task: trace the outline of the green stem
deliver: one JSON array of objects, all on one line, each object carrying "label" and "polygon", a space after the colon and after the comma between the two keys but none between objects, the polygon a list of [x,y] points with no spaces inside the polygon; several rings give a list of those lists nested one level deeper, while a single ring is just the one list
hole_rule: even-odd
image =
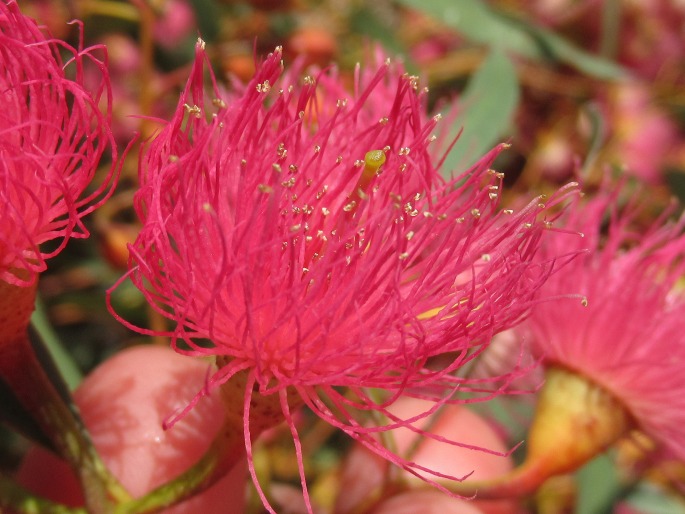
[{"label": "green stem", "polygon": [[621,0],[605,0],[602,7],[601,22],[602,23],[601,30],[600,55],[608,59],[614,59],[617,54],[620,41],[621,15]]},{"label": "green stem", "polygon": [[[151,514],[196,495],[209,488],[245,458],[245,442],[243,413],[246,391],[255,388],[248,371],[244,370],[233,375],[220,389],[224,403],[224,424],[212,444],[199,461],[184,473],[140,498],[123,502],[115,507],[112,514]],[[283,421],[279,394],[265,396],[253,391],[249,419],[250,433],[254,439],[265,430],[276,426]],[[294,391],[288,391],[288,402],[291,409],[297,409],[303,402]],[[219,356],[216,364],[221,367],[231,363],[226,358]]]},{"label": "green stem", "polygon": [[82,374],[72,357],[62,343],[49,322],[45,306],[40,297],[36,297],[35,310],[32,315],[31,320],[31,325],[40,338],[47,349],[58,368],[61,376],[64,380],[71,391],[75,390],[82,379]]},{"label": "green stem", "polygon": [[[97,453],[75,406],[71,400],[66,387],[59,380],[59,376],[47,353],[38,344],[34,349],[26,334],[6,347],[6,352],[0,365],[3,378],[11,388],[14,394],[28,411],[33,413],[36,420],[62,457],[66,459],[81,481],[88,511],[94,514],[108,514],[113,511],[114,503],[130,500],[130,496],[120,483],[109,472]],[[12,362],[22,362],[20,367],[12,366]]]},{"label": "green stem", "polygon": [[186,471],[171,481],[160,486],[142,497],[121,503],[113,510],[114,514],[148,514],[156,512],[163,508],[169,507],[198,494],[212,486],[245,457],[245,445],[241,427],[237,426],[225,426],[217,435],[212,444],[198,462]]},{"label": "green stem", "polygon": [[581,176],[587,177],[592,170],[597,159],[602,149],[604,142],[603,133],[604,135],[604,120],[597,106],[589,103],[583,110],[587,115],[590,122],[591,133],[589,139],[589,147],[583,163],[581,167]]},{"label": "green stem", "polygon": [[522,464],[504,475],[493,479],[443,483],[451,491],[464,496],[475,496],[480,499],[493,499],[516,498],[531,495],[550,478],[577,470],[587,462],[603,452],[631,430],[634,426],[634,422],[622,403],[613,393],[583,375],[562,367],[549,365],[545,373],[545,383],[538,396],[535,415],[528,433],[527,456]]},{"label": "green stem", "polygon": [[104,0],[91,0],[83,3],[81,8],[80,17],[86,17],[95,15],[114,18],[136,23],[139,21],[139,14],[136,8],[128,4],[123,2]]}]

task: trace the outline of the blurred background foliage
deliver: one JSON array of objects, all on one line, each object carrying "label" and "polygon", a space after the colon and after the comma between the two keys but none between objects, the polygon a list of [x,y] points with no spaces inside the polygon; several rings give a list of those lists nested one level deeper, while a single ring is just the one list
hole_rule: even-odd
[{"label": "blurred background foliage", "polygon": [[[170,117],[187,76],[198,36],[206,41],[220,81],[249,80],[257,59],[282,44],[287,64],[299,59],[312,66],[325,67],[335,62],[344,74],[351,74],[356,63],[366,61],[377,44],[430,87],[430,108],[446,115],[452,137],[460,136],[442,168],[445,174],[460,172],[500,140],[512,143],[496,166],[507,175],[504,203],[514,203],[520,194],[548,192],[569,181],[579,179],[590,193],[607,170],[630,177],[632,193],[648,204],[645,225],[675,201],[678,213],[685,195],[685,4],[676,0],[376,0],[372,2],[357,0],[24,0],[22,10],[46,26],[53,35],[77,45],[78,29],[68,21],[83,20],[87,45],[102,43],[108,47],[114,95],[114,131],[122,151],[137,132],[140,142],[154,134],[157,119]],[[40,284],[41,307],[34,316],[37,326],[50,345],[70,386],[75,387],[83,374],[125,346],[150,342],[120,325],[106,310],[104,292],[126,271],[127,245],[138,232],[131,202],[135,191],[138,144],[132,146],[124,164],[121,183],[114,198],[89,220],[96,238],[70,241],[68,250],[52,261]],[[661,472],[653,471],[650,482],[633,483],[608,458],[600,457],[579,472],[567,512],[586,514],[610,512],[623,500],[646,514],[685,512],[685,504]],[[313,491],[324,490],[341,454],[330,449],[342,444],[306,418],[311,427],[304,439],[316,480]],[[122,317],[140,326],[161,324],[132,286],[125,284],[113,293],[113,305]],[[278,445],[264,446],[264,473],[288,483],[298,472],[285,464]],[[25,445],[8,433],[4,440],[3,466],[12,468]],[[563,511],[546,509],[543,497],[535,505],[538,513]]]}]

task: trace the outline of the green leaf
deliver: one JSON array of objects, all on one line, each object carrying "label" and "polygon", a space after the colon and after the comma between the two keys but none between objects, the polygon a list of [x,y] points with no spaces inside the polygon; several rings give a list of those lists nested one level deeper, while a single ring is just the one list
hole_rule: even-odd
[{"label": "green leaf", "polygon": [[665,170],[665,179],[671,193],[683,204],[685,204],[685,170],[674,168],[669,168]]},{"label": "green leaf", "polygon": [[441,21],[450,28],[454,29],[471,41],[494,47],[506,48],[518,54],[531,58],[539,58],[543,57],[539,47],[531,35],[492,10],[479,0],[398,0],[402,4],[420,11]]},{"label": "green leaf", "polygon": [[510,17],[490,8],[480,0],[398,0],[402,4],[413,8],[440,20],[447,26],[456,30],[472,42],[503,49],[534,60],[542,60],[550,58],[563,62],[587,74],[604,79],[616,79],[625,77],[626,73],[620,66],[610,61],[586,52],[554,33],[542,27]]},{"label": "green leaf", "polygon": [[603,116],[601,109],[594,103],[589,103],[583,106],[583,112],[586,116],[589,123],[590,130],[589,139],[589,146],[583,163],[581,167],[581,176],[585,177],[589,175],[605,142],[604,139],[606,121]]},{"label": "green leaf", "polygon": [[385,49],[395,53],[406,53],[406,49],[403,44],[399,41],[395,32],[391,27],[389,27],[387,22],[379,17],[373,9],[368,6],[363,6],[354,11],[350,19],[350,28],[355,32],[371,37],[375,41],[380,43]]},{"label": "green leaf", "polygon": [[627,503],[632,507],[638,511],[645,514],[685,514],[685,503],[682,499],[678,499],[648,484],[641,484],[628,496]]},{"label": "green leaf", "polygon": [[541,42],[540,43],[552,57],[559,61],[570,65],[580,71],[588,75],[602,79],[613,80],[621,79],[627,77],[627,72],[619,65],[609,60],[596,56],[584,51],[558,35],[550,31],[534,25],[527,25],[526,29]]},{"label": "green leaf", "polygon": [[475,74],[471,78],[460,100],[453,108],[458,110],[459,114],[453,124],[451,137],[456,137],[460,130],[464,130],[446,159],[443,168],[443,174],[449,176],[454,172],[461,172],[477,161],[478,158],[495,145],[503,134],[510,128],[520,95],[519,86],[513,63],[501,51],[493,49]]},{"label": "green leaf", "polygon": [[191,0],[191,5],[196,16],[197,24],[202,38],[206,41],[211,42],[217,39],[221,29],[220,23],[221,17],[220,8],[215,0]]},{"label": "green leaf", "polygon": [[614,502],[620,496],[622,489],[613,460],[608,455],[600,455],[588,463],[576,473],[578,492],[575,514],[596,514],[611,513]]},{"label": "green leaf", "polygon": [[69,389],[73,391],[80,382],[82,378],[81,372],[69,353],[64,347],[57,336],[49,322],[42,302],[38,299],[36,302],[36,308],[31,319],[32,326],[39,336],[38,340],[33,343],[43,345],[54,362],[61,378],[65,382]]}]

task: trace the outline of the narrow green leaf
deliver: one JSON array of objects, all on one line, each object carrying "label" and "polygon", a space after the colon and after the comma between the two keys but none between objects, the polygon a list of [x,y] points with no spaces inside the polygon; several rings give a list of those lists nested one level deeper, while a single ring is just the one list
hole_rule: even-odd
[{"label": "narrow green leaf", "polygon": [[471,41],[495,47],[505,48],[518,54],[531,58],[542,58],[543,55],[536,41],[525,31],[494,11],[490,9],[480,0],[398,0],[402,4],[420,11],[441,21],[447,26],[456,30]]},{"label": "narrow green leaf", "polygon": [[665,179],[671,193],[683,204],[685,204],[685,170],[676,168],[667,168],[665,171]]},{"label": "narrow green leaf", "polygon": [[526,25],[527,29],[538,39],[552,57],[559,61],[567,64],[588,75],[602,79],[613,80],[625,78],[628,74],[621,66],[609,60],[591,54],[579,48],[560,36],[550,31],[534,25]]},{"label": "narrow green leaf", "polygon": [[217,38],[221,30],[220,21],[222,19],[218,3],[214,0],[191,0],[190,3],[196,16],[198,28],[202,38],[206,41],[211,42]]},{"label": "narrow green leaf", "polygon": [[600,455],[581,468],[576,474],[578,489],[578,494],[575,514],[608,514],[612,512],[612,506],[621,493],[622,489],[614,462],[606,455]]},{"label": "narrow green leaf", "polygon": [[63,346],[50,324],[42,302],[38,299],[36,302],[36,308],[32,316],[31,321],[32,325],[39,337],[40,342],[46,349],[54,362],[61,377],[68,387],[72,391],[76,388],[82,379],[82,375],[78,367],[67,350]]},{"label": "narrow green leaf", "polygon": [[589,141],[589,146],[583,163],[581,167],[581,175],[586,176],[590,173],[605,142],[604,134],[606,133],[605,127],[606,123],[601,110],[597,104],[589,103],[583,106],[583,111],[588,119],[590,128]]},{"label": "narrow green leaf", "polygon": [[520,95],[519,86],[514,66],[502,51],[493,49],[476,73],[471,78],[463,95],[453,109],[458,109],[459,114],[452,127],[452,137],[463,131],[447,158],[443,167],[443,174],[448,176],[454,171],[458,173],[476,162],[479,157],[495,145],[503,134],[510,128]]},{"label": "narrow green leaf", "polygon": [[358,10],[354,11],[350,19],[350,27],[353,31],[370,37],[375,41],[380,43],[384,49],[388,50],[393,53],[406,54],[406,48],[399,40],[394,30],[388,26],[387,22],[379,17],[373,9],[362,5]]},{"label": "narrow green leaf", "polygon": [[541,60],[551,58],[569,65],[584,73],[603,79],[618,79],[626,76],[625,70],[615,63],[584,51],[553,32],[544,28],[522,20],[512,18],[487,6],[482,0],[398,0],[402,4],[418,10],[438,19],[464,36],[472,42],[503,49],[534,60]]},{"label": "narrow green leaf", "polygon": [[681,499],[669,495],[653,486],[646,484],[641,484],[627,497],[627,503],[638,511],[645,514],[685,514],[685,502]]}]

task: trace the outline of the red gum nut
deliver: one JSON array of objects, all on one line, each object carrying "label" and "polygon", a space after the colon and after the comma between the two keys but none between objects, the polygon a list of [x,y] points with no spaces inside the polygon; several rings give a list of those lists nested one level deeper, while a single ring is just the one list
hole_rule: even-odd
[{"label": "red gum nut", "polygon": [[[181,356],[165,347],[142,346],[123,351],[104,363],[85,379],[75,393],[75,399],[97,449],[108,467],[134,497],[139,497],[180,474],[200,459],[221,427],[224,416],[220,395],[216,394],[205,398],[186,416],[169,430],[163,431],[162,423],[168,416],[187,403],[205,384],[209,363]],[[38,494],[72,506],[84,505],[79,486],[68,465],[42,448],[33,448],[27,455],[18,474],[18,482]],[[162,510],[166,514],[243,514],[245,505],[244,496],[246,473],[246,465],[240,464],[207,491],[174,507]]]},{"label": "red gum nut", "polygon": [[[488,480],[504,475],[514,467],[511,458],[441,443],[425,437],[408,459],[429,469],[458,477],[464,476],[473,472],[467,480]],[[380,488],[390,463],[360,445],[356,445],[351,452],[342,471],[340,493],[335,510],[340,514],[347,514],[363,503]],[[466,444],[482,447],[497,452],[506,453],[509,449],[491,426],[482,418],[464,406],[448,405],[443,408],[438,418],[430,429],[431,433]],[[511,514],[517,512],[515,504],[509,501],[457,500],[437,491],[410,491],[382,502],[374,514],[391,512],[389,505],[395,505],[395,498],[404,498],[408,502],[418,502],[422,498],[439,511],[472,513],[464,504],[482,514]],[[430,408],[433,403],[411,398],[401,398],[390,410],[400,418],[407,419],[420,414]],[[399,454],[404,456],[420,435],[407,429],[397,429],[392,432]],[[422,481],[405,471],[406,480],[421,487]],[[429,424],[426,419],[416,424],[423,428]],[[450,503],[454,501],[454,508],[445,508]],[[424,497],[423,493],[431,493]]]}]

